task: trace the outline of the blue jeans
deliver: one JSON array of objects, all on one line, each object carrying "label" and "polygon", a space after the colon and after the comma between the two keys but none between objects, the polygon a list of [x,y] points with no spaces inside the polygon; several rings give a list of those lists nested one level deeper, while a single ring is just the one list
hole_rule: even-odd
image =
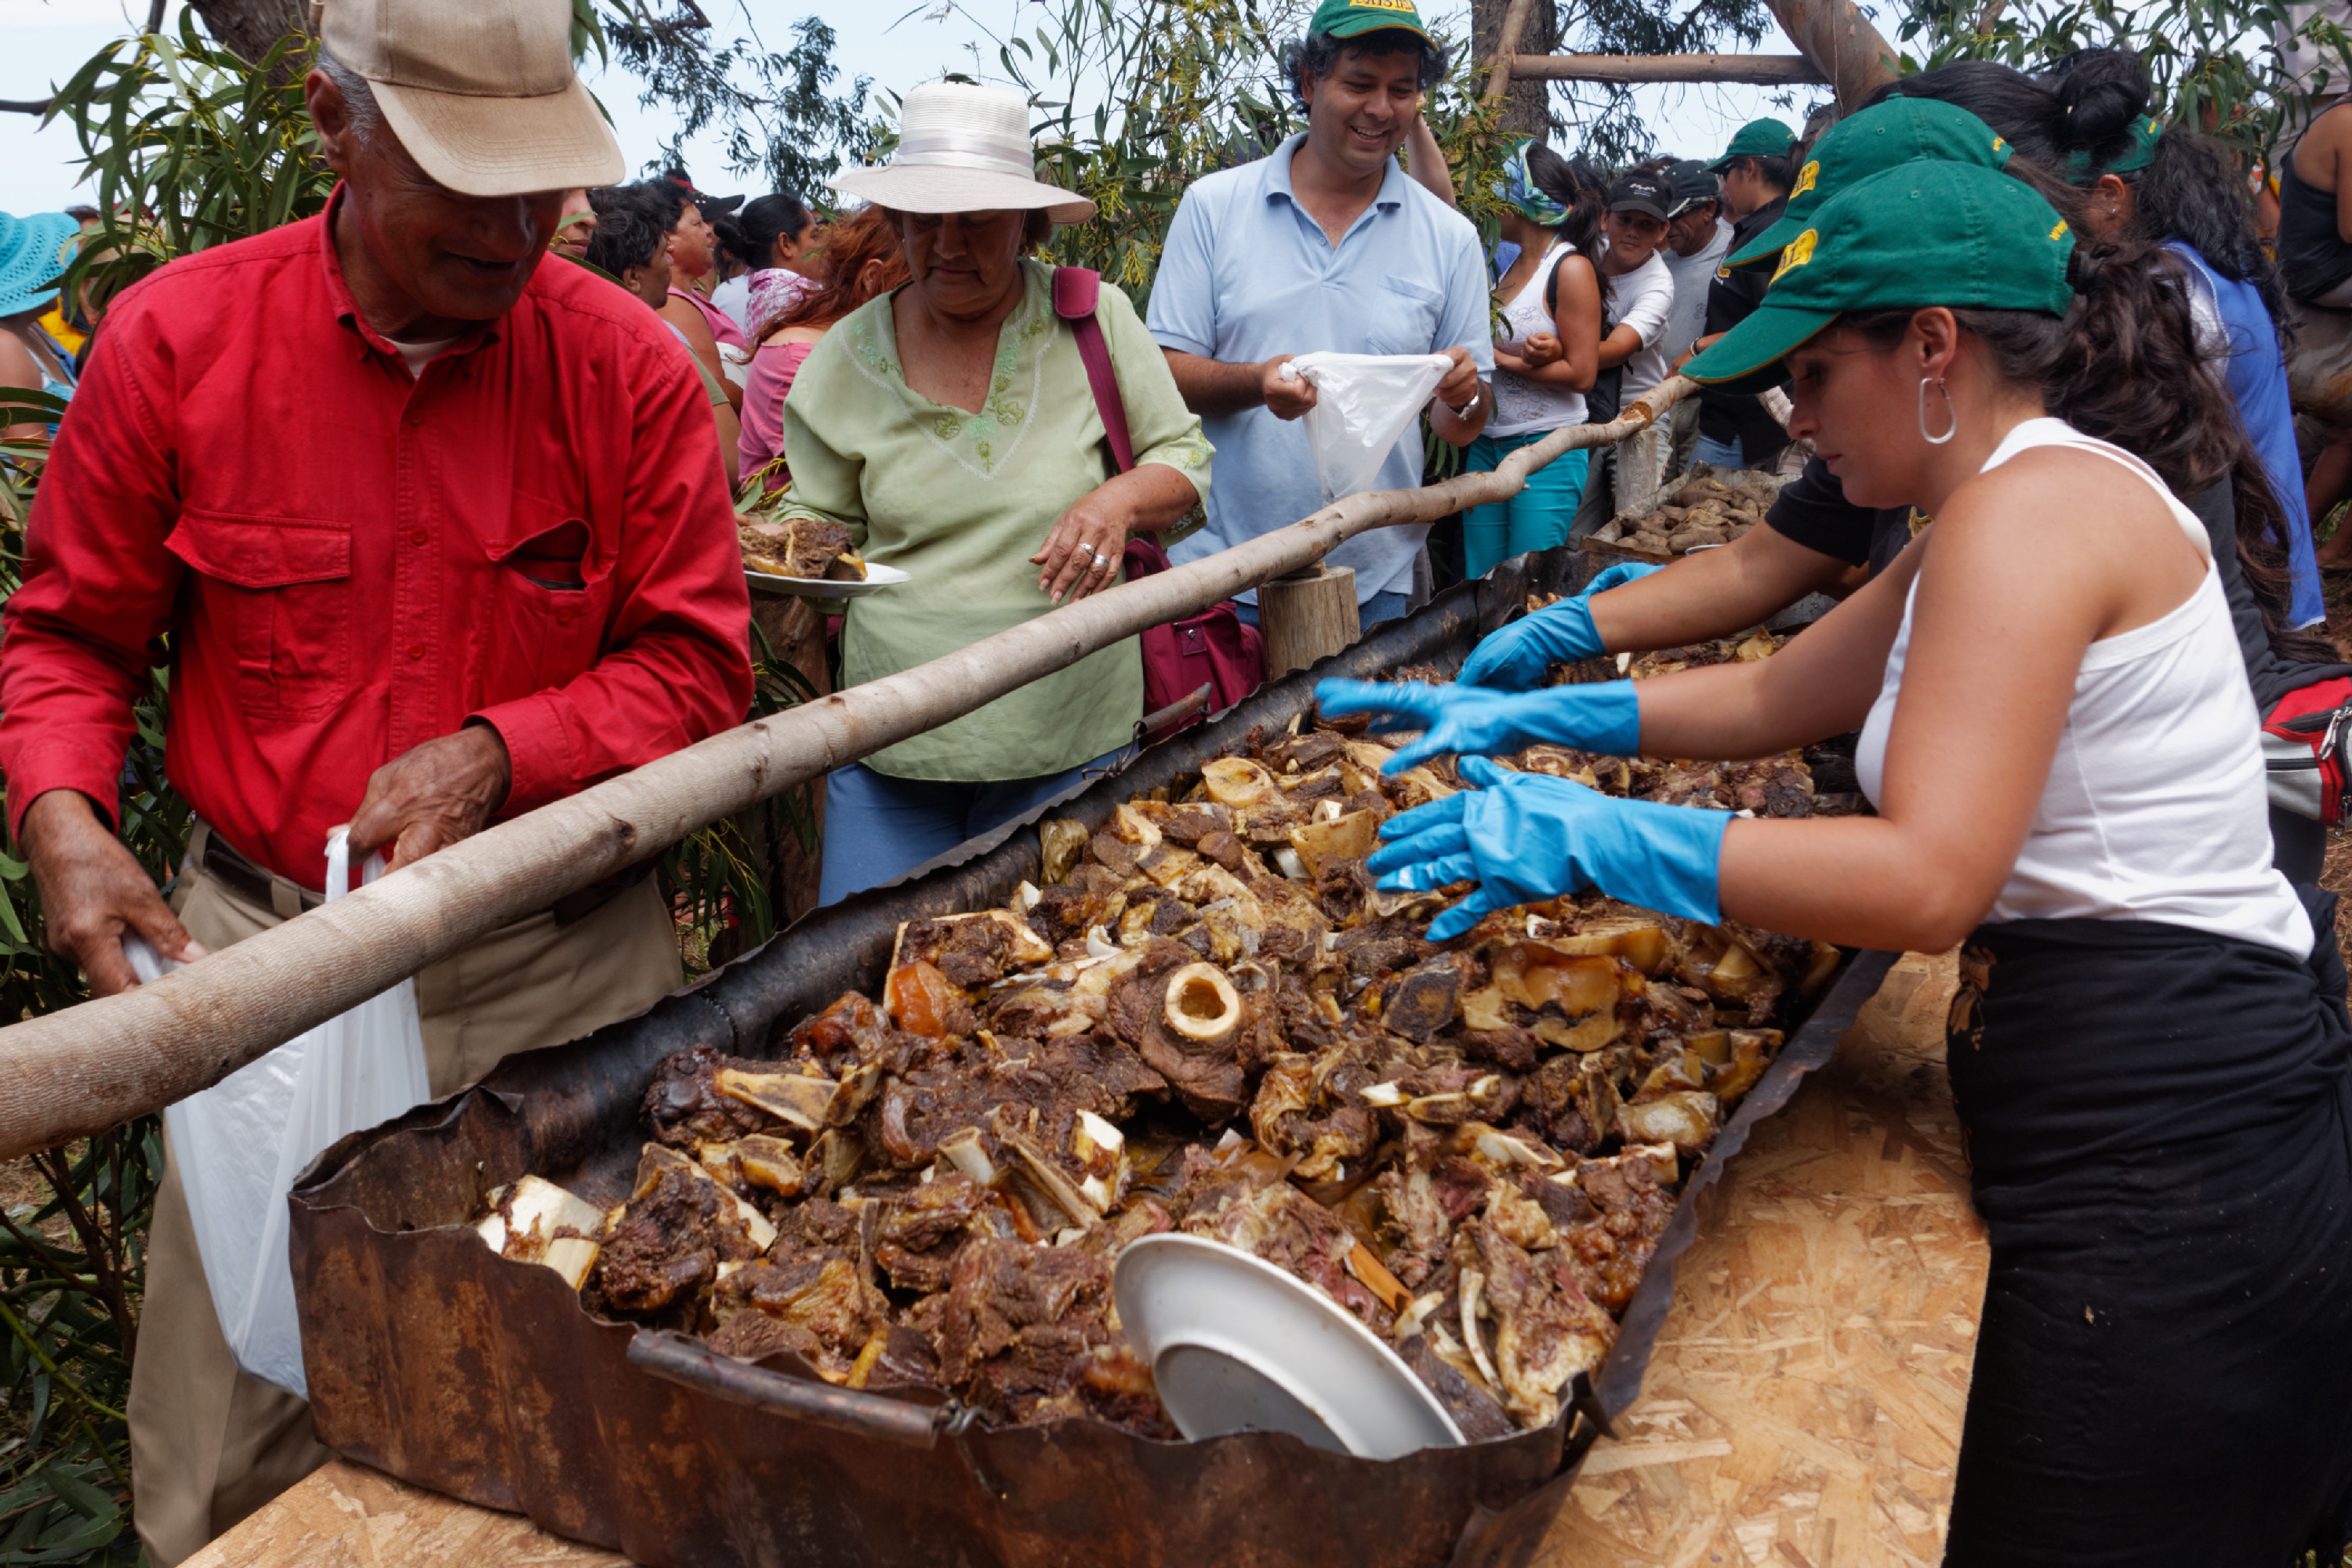
[{"label": "blue jeans", "polygon": [[1737,442],[1727,443],[1716,440],[1702,434],[1696,440],[1691,456],[1694,462],[1704,461],[1720,468],[1739,469],[1747,467],[1742,446]]},{"label": "blue jeans", "polygon": [[[1503,561],[1566,542],[1584,489],[1591,455],[1587,450],[1570,451],[1528,477],[1525,488],[1509,500],[1474,507],[1464,516],[1465,576],[1469,579],[1480,578]],[[1504,437],[1477,437],[1465,452],[1465,471],[1492,472],[1512,453],[1545,438],[1551,431],[1534,431]]]},{"label": "blue jeans", "polygon": [[890,881],[916,867],[1038,806],[1079,783],[1085,773],[1107,767],[1114,752],[1063,773],[1007,781],[952,782],[902,779],[853,763],[830,773],[826,782],[819,903],[831,904],[853,893]]},{"label": "blue jeans", "polygon": [[[1380,593],[1359,605],[1360,629],[1367,629],[1382,622],[1401,617],[1406,614],[1410,605],[1410,595],[1402,593]],[[1251,603],[1236,601],[1234,606],[1240,619],[1253,626],[1260,626],[1256,605]]]}]

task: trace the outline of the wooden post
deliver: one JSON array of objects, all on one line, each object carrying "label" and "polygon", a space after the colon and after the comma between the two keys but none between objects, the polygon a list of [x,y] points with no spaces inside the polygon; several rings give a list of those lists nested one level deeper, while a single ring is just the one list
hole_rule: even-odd
[{"label": "wooden post", "polygon": [[1259,625],[1265,639],[1265,676],[1270,682],[1350,646],[1361,634],[1352,567],[1329,568],[1319,562],[1307,573],[1269,581],[1258,590]]},{"label": "wooden post", "polygon": [[660,851],[698,829],[789,787],[955,719],[1093,652],[1319,561],[1345,541],[1376,527],[1422,523],[1518,494],[1530,473],[1570,451],[1610,446],[1643,429],[1695,387],[1672,375],[1606,426],[1566,426],[1505,458],[1496,468],[1417,489],[1362,492],[1235,547],[1095,595],[913,668],[738,727],[483,832],[153,983],[0,1028],[0,1160],[95,1133],[204,1089],[276,1047],[492,931]]}]

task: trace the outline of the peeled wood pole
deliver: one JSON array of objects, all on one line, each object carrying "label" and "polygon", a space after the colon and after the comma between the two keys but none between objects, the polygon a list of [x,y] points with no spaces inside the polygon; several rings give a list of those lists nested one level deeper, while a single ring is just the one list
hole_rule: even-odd
[{"label": "peeled wood pole", "polygon": [[1570,450],[1611,445],[1643,428],[1694,385],[1673,376],[1611,425],[1569,426],[1509,457],[1495,470],[1415,489],[1349,496],[1300,521],[1214,555],[1088,597],[935,660],[734,729],[482,833],[144,986],[0,1028],[0,1158],[12,1158],[110,1127],[182,1099],[478,938],[786,788],[947,722],[1105,647],[1317,562],[1345,540],[1373,528],[1422,522],[1517,494],[1528,473]]},{"label": "peeled wood pole", "polygon": [[1803,55],[1744,55],[1710,53],[1654,56],[1624,56],[1589,54],[1516,56],[1509,68],[1520,78],[1626,84],[1677,82],[1736,82],[1774,85],[1820,83],[1827,80],[1819,68]]}]

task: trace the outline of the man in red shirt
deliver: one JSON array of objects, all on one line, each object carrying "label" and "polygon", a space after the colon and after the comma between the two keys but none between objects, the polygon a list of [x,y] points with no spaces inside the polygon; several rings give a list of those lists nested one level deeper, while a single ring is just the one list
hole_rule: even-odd
[{"label": "man in red shirt", "polygon": [[[354,859],[381,846],[394,867],[740,721],[751,696],[746,592],[707,398],[685,351],[636,300],[546,250],[566,189],[613,184],[623,159],[570,62],[568,0],[326,0],[321,58],[305,84],[320,153],[343,179],[323,216],[176,261],[121,296],[59,437],[31,522],[25,582],[0,622],[0,745],[11,825],[33,864],[55,948],[78,959],[100,994],[132,984],[120,937],[135,929],[167,956],[198,957],[316,904],[328,829],[349,821]],[[176,1171],[158,1195],[131,1408],[137,1526],[159,1568],[180,1561],[323,1459],[300,1399],[237,1372],[216,1324]],[[653,880],[640,875],[516,923],[417,977],[433,1089],[448,1093],[513,1051],[562,1042],[647,1005],[680,983],[674,929]],[[170,910],[111,829],[132,709],[168,641],[173,675],[167,766],[202,822]]]}]

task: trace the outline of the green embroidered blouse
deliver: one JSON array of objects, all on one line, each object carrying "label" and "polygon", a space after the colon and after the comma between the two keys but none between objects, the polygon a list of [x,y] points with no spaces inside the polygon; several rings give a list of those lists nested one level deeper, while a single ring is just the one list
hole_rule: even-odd
[{"label": "green embroidered blouse", "polygon": [[[784,511],[843,522],[867,561],[907,571],[910,582],[846,604],[844,680],[870,681],[947,654],[1053,609],[1030,560],[1066,510],[1113,475],[1114,464],[1073,334],[1051,310],[1050,267],[1024,258],[1024,297],[1003,324],[985,405],[978,414],[940,405],[907,386],[897,353],[891,295],[853,311],[817,344],[799,371],[782,410],[782,443],[793,481]],[[1141,666],[1136,640],[1128,639],[1034,682],[956,721],[865,758],[878,773],[912,779],[971,782],[1020,779],[1063,772],[1125,744],[1142,709]],[[1122,291],[1104,284],[1097,310],[1123,399],[1137,461],[1176,468],[1206,497],[1212,453],[1198,419],[1185,408],[1162,355]],[[1199,525],[1198,507],[1163,543]]]}]

